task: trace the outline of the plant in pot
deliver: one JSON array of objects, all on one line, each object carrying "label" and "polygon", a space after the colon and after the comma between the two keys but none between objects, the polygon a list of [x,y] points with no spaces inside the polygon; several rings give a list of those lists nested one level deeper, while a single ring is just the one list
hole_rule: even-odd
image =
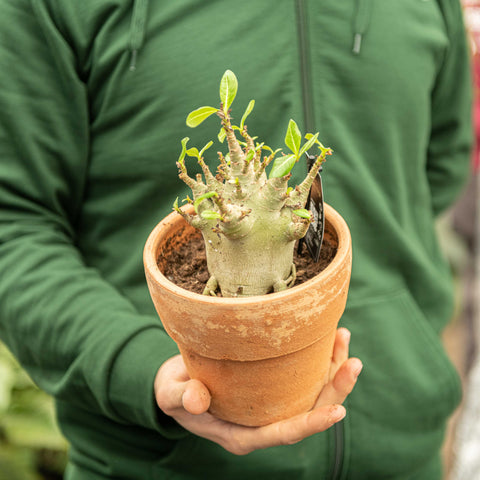
[{"label": "plant in pot", "polygon": [[[290,120],[284,141],[290,151],[287,155],[258,142],[248,132],[244,121],[254,108],[254,100],[250,101],[239,125],[232,125],[230,108],[238,88],[236,76],[227,69],[220,82],[220,108],[200,107],[187,116],[187,125],[195,127],[215,113],[221,120],[221,129],[218,138],[221,143],[227,141],[228,153],[219,153],[219,165],[215,176],[204,161],[204,153],[214,142],[209,142],[201,149],[187,148],[188,138],[181,140],[182,150],[177,163],[180,179],[190,187],[193,196],[181,209],[175,201],[174,211],[155,227],[144,246],[144,265],[150,294],[166,331],[177,343],[191,377],[198,379],[206,385],[212,396],[210,412],[221,419],[248,426],[265,425],[311,409],[327,379],[337,325],[345,307],[351,271],[351,243],[348,227],[340,215],[329,205],[325,205],[325,242],[334,253],[323,270],[305,282],[295,285],[296,273],[294,255],[296,242],[306,234],[313,217],[305,207],[311,186],[326,157],[332,151],[319,143],[318,133],[305,135],[305,144],[295,122]],[[174,254],[200,237],[199,232],[203,238],[209,277],[202,294],[183,288],[166,277]],[[304,180],[295,189],[288,185],[293,165],[312,147],[318,147],[319,152]],[[195,157],[203,172],[194,178],[188,176],[185,157]]]}]

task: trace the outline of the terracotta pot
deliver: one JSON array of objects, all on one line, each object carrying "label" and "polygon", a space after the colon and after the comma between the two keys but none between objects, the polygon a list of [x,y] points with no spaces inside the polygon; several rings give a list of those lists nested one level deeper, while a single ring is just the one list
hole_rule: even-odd
[{"label": "terracotta pot", "polygon": [[188,240],[195,231],[176,213],[172,213],[157,225],[148,238],[144,252],[144,262],[147,281],[151,296],[166,331],[177,343],[191,377],[201,380],[208,388],[212,396],[210,412],[223,420],[250,426],[265,425],[311,409],[327,379],[337,324],[345,308],[351,269],[351,242],[349,230],[344,220],[332,207],[325,205],[326,221],[325,238],[338,244],[337,252],[331,263],[318,275],[302,284],[281,292],[245,298],[225,298],[205,296],[185,290],[171,282],[163,275],[160,267],[164,252]]}]

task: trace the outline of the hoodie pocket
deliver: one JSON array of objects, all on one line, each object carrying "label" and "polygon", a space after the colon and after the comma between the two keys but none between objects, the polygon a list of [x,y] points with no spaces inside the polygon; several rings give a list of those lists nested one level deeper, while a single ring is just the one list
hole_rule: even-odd
[{"label": "hoodie pocket", "polygon": [[[441,340],[407,290],[402,290],[360,303],[350,303],[341,323],[352,331],[351,354],[363,360],[364,367],[354,390],[347,400],[347,409],[349,413],[345,419],[344,456],[351,480],[396,479],[413,478],[412,473],[420,471],[438,460],[439,451],[443,443],[446,420],[460,400],[461,392],[459,377],[444,350]],[[425,475],[421,478],[439,478],[439,476]]]},{"label": "hoodie pocket", "polygon": [[461,384],[457,373],[446,353],[440,339],[407,290],[401,290],[367,302],[350,305],[344,318],[344,325],[352,331],[351,352],[363,361],[364,369],[352,397],[355,408],[374,421],[398,430],[420,431],[439,428],[461,400]]}]

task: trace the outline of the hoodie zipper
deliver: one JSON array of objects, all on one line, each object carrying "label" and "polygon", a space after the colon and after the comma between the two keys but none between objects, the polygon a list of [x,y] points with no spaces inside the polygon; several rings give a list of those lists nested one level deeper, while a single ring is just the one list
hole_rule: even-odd
[{"label": "hoodie zipper", "polygon": [[[310,47],[308,37],[308,29],[306,5],[306,0],[295,0],[300,66],[300,73],[302,92],[302,99],[305,127],[305,131],[310,132],[316,131],[315,122],[312,83]],[[341,476],[344,453],[344,439],[343,422],[338,422],[332,427],[333,433],[334,452],[331,472],[331,480],[339,480]],[[359,50],[354,52],[358,54]]]},{"label": "hoodie zipper", "polygon": [[307,16],[305,0],[296,0],[297,25],[299,53],[302,94],[302,99],[305,128],[305,132],[315,132],[315,120],[313,106],[312,77],[311,73],[310,54],[308,36]]}]

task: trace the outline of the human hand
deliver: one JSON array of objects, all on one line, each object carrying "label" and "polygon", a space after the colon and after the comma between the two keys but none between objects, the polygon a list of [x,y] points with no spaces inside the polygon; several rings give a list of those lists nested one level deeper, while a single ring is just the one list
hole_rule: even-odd
[{"label": "human hand", "polygon": [[198,380],[189,378],[181,355],[173,357],[164,363],[157,373],[154,385],[155,398],[160,409],[166,414],[172,417],[182,426],[190,432],[214,442],[233,454],[244,455],[256,450],[274,446],[294,444],[309,436],[327,429],[344,418],[346,411],[341,404],[352,390],[363,366],[359,358],[348,358],[350,333],[347,329],[341,328],[337,330],[328,382],[322,390],[313,409],[297,416],[261,427],[246,427],[220,420],[208,412],[211,398],[207,387]]}]

